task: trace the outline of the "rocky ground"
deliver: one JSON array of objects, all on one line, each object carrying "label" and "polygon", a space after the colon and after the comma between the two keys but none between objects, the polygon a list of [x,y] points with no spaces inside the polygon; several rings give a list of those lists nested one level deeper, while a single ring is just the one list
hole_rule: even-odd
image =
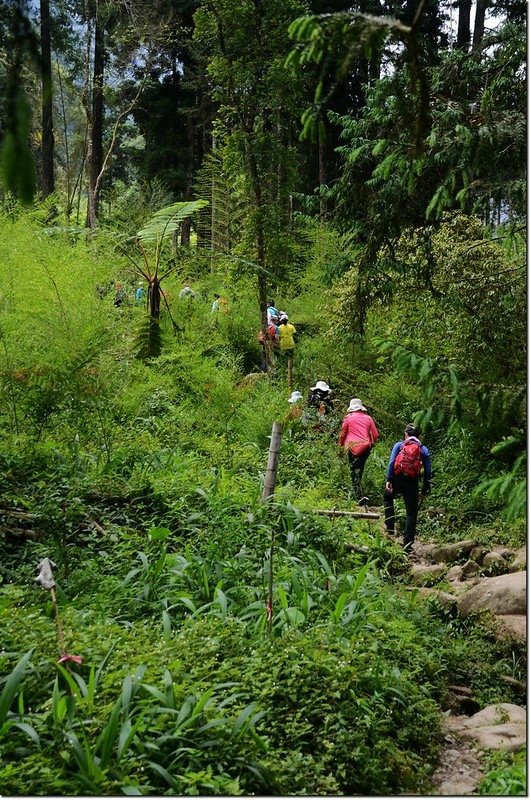
[{"label": "rocky ground", "polygon": [[[495,616],[499,637],[526,641],[526,547],[516,551],[506,547],[490,551],[471,540],[441,546],[416,542],[412,556],[411,581],[425,595],[436,594],[441,602],[447,605],[456,604],[461,616],[488,608]],[[444,745],[441,751],[439,764],[433,776],[433,795],[460,796],[473,796],[478,794],[477,787],[483,775],[482,756],[483,749],[506,749],[514,751],[526,746],[526,709],[509,703],[491,706],[471,714],[474,705],[470,690],[466,687],[453,686],[452,690],[461,714],[447,714],[443,720]],[[452,592],[443,592],[430,585],[443,578],[452,588]]]}]

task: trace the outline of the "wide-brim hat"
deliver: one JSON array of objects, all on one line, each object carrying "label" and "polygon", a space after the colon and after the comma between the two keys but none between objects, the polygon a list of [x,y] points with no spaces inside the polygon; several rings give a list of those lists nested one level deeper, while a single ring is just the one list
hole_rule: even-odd
[{"label": "wide-brim hat", "polygon": [[350,402],[348,409],[349,412],[356,411],[366,411],[366,409],[359,398],[353,398]]},{"label": "wide-brim hat", "polygon": [[331,391],[329,385],[324,381],[317,381],[315,385],[315,386],[310,387],[312,391],[316,390],[320,390],[324,392],[329,392]]},{"label": "wide-brim hat", "polygon": [[300,391],[293,391],[288,401],[291,405],[292,404],[302,399],[302,395]]}]

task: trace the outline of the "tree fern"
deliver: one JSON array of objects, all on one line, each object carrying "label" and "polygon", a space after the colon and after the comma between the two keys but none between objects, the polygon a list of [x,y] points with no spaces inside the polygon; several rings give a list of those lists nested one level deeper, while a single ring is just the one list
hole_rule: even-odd
[{"label": "tree fern", "polygon": [[194,191],[197,197],[209,202],[209,208],[201,211],[198,215],[197,227],[199,244],[213,252],[226,253],[237,243],[246,210],[246,204],[242,195],[235,188],[235,181],[231,179],[224,164],[223,151],[220,149],[206,154],[201,167],[197,173],[194,185]]}]

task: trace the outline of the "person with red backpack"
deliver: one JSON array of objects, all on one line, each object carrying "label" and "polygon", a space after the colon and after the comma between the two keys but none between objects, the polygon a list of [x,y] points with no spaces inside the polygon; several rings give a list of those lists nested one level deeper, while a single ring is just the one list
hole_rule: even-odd
[{"label": "person with red backpack", "polygon": [[419,479],[423,473],[422,497],[428,496],[431,488],[431,457],[428,448],[419,441],[420,431],[410,422],[406,427],[403,440],[396,442],[391,452],[389,464],[387,470],[384,498],[385,525],[388,532],[393,535],[395,530],[394,498],[398,495],[403,496],[406,512],[406,521],[403,544],[405,550],[410,551],[415,538],[419,501]]}]

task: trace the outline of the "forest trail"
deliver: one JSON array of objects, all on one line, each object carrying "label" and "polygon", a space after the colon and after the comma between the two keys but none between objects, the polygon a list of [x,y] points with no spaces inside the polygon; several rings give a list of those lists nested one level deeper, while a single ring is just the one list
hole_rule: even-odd
[{"label": "forest trail", "polygon": [[[481,796],[477,786],[488,771],[484,763],[485,757],[478,741],[460,735],[460,729],[467,718],[448,710],[441,709],[441,727],[443,738],[436,768],[432,777],[432,789],[429,796]],[[428,555],[430,546],[437,547],[439,543],[429,540],[416,538],[410,557],[412,583],[415,583],[414,571],[429,573],[434,566]],[[390,536],[384,525],[384,508],[376,506],[366,506],[362,509],[368,513],[364,515],[372,525],[376,524],[381,535],[389,540],[397,542],[401,541],[401,535]],[[368,549],[359,547],[349,542],[347,548],[359,552],[369,552]],[[473,577],[469,580],[464,580],[462,591],[468,586],[473,585],[480,579]],[[521,570],[521,553],[514,554]],[[467,692],[466,687],[451,687]],[[502,749],[504,745],[499,743],[493,747]],[[426,587],[425,591],[429,592],[438,590]],[[411,585],[412,589],[421,587]]]},{"label": "forest trail", "polygon": [[440,796],[461,796],[478,794],[477,789],[478,784],[485,772],[479,757],[479,750],[471,742],[464,740],[456,735],[448,733],[444,738],[444,743],[439,756],[439,763],[433,775],[433,795]]}]

